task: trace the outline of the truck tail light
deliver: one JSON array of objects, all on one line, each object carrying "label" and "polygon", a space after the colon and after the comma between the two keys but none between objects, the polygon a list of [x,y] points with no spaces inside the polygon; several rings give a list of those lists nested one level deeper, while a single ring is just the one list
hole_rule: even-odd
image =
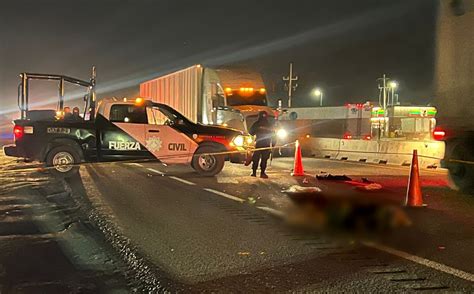
[{"label": "truck tail light", "polygon": [[346,132],[345,134],[344,132],[343,139],[352,139],[352,135],[348,132]]},{"label": "truck tail light", "polygon": [[23,126],[15,125],[13,129],[13,133],[14,133],[15,140],[17,140],[23,137],[24,133],[24,128]]},{"label": "truck tail light", "polygon": [[433,138],[436,140],[440,141],[444,139],[446,135],[446,133],[443,129],[439,128],[435,128],[435,130],[433,132]]}]

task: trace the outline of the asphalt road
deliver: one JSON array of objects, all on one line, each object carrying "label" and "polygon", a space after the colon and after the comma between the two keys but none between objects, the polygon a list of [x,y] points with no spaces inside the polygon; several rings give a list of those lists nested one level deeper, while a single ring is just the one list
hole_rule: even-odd
[{"label": "asphalt road", "polygon": [[[131,240],[141,254],[170,280],[174,282],[174,289],[192,291],[245,292],[302,291],[325,291],[400,292],[413,290],[474,292],[473,277],[474,227],[472,217],[474,198],[448,190],[446,173],[442,171],[422,170],[426,208],[406,211],[413,225],[369,238],[365,236],[361,239],[349,234],[344,235],[304,230],[291,226],[280,218],[293,203],[281,190],[296,184],[319,187],[331,197],[341,195],[361,196],[365,194],[349,184],[315,181],[313,176],[298,179],[290,177],[291,159],[273,160],[269,180],[248,177],[248,168],[228,164],[221,174],[213,178],[201,178],[190,169],[182,167],[167,167],[157,163],[115,163],[87,165],[81,169],[81,176],[70,180],[72,190],[81,191],[114,222],[122,234]],[[304,163],[308,174],[325,173],[343,173],[357,177],[365,176],[383,186],[382,190],[370,192],[369,197],[396,205],[403,202],[408,167],[377,166],[325,160],[305,159]]]},{"label": "asphalt road", "polygon": [[126,293],[132,291],[134,286],[125,280],[126,266],[97,230],[93,230],[82,213],[78,204],[70,195],[70,191],[61,179],[54,178],[36,170],[37,164],[19,164],[0,153],[0,293]]}]

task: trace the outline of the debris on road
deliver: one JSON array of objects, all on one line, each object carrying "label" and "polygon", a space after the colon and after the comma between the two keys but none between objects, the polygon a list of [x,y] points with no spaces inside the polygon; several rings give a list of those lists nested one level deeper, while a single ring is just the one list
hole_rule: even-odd
[{"label": "debris on road", "polygon": [[316,175],[316,180],[342,182],[353,186],[357,189],[365,191],[370,191],[379,190],[383,188],[382,185],[374,182],[365,177],[361,178],[361,181],[356,181],[349,177],[345,175],[344,175],[323,174],[325,175]]},{"label": "debris on road", "polygon": [[336,175],[328,174],[325,174],[321,175],[316,175],[316,177],[318,180],[322,180],[339,181],[349,181],[353,180],[349,177],[345,175]]},{"label": "debris on road", "polygon": [[320,193],[322,190],[320,188],[316,187],[304,187],[296,185],[294,185],[289,188],[290,189],[284,190],[283,191],[284,193],[289,194],[294,194],[292,195],[299,194],[305,194]]}]

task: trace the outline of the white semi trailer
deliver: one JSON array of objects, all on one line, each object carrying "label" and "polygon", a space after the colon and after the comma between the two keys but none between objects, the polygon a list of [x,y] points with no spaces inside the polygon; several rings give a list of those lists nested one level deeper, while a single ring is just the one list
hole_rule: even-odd
[{"label": "white semi trailer", "polygon": [[212,125],[222,125],[248,132],[251,125],[256,121],[259,111],[266,111],[270,117],[275,117],[272,109],[268,107],[266,91],[261,75],[253,71],[240,68],[222,68],[216,69],[195,65],[145,82],[140,84],[140,96],[151,100],[155,102],[167,104],[176,109],[193,122]]}]

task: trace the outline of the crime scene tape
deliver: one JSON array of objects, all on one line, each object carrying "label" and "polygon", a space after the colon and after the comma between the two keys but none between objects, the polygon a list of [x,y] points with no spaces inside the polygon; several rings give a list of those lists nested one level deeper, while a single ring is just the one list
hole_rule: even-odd
[{"label": "crime scene tape", "polygon": [[[184,158],[192,156],[194,157],[210,155],[217,156],[221,156],[235,154],[247,154],[248,152],[252,152],[264,150],[274,150],[286,148],[292,148],[291,146],[296,144],[296,142],[292,142],[283,145],[268,147],[258,148],[254,148],[246,150],[225,151],[208,153],[182,153],[174,155],[170,155],[162,156],[158,158],[142,159],[125,160],[111,161],[99,161],[83,162],[75,164],[67,165],[72,167],[83,166],[90,164],[125,163],[136,163],[159,162],[168,159]],[[36,171],[40,169],[45,171],[56,168],[53,166],[34,166],[36,167],[16,168],[12,169],[0,170],[0,174],[4,174],[13,172],[17,172]],[[11,162],[19,162],[15,160]]]},{"label": "crime scene tape", "polygon": [[[208,153],[182,153],[180,154],[163,156],[159,158],[126,160],[114,161],[105,161],[99,162],[95,161],[91,162],[84,162],[72,165],[71,167],[82,166],[89,164],[99,164],[122,163],[136,163],[159,162],[162,160],[180,158],[192,156],[214,155],[215,156],[237,154],[246,154],[250,152],[265,150],[275,150],[287,148],[291,148],[297,142],[292,142],[283,145],[268,147],[243,150],[227,151]],[[0,174],[4,174],[14,172],[36,171],[39,169],[46,171],[50,169],[55,169],[55,166],[34,166],[36,167],[18,168],[0,170]],[[403,153],[359,151],[348,151],[344,150],[343,153],[363,153],[391,155],[399,155],[412,156],[412,153]],[[451,162],[474,165],[474,161],[468,161],[456,159],[449,159],[446,161]],[[441,158],[418,154],[418,158],[427,158],[431,159],[442,160]],[[340,152],[340,150],[334,149],[317,149],[321,151],[325,151]],[[10,162],[18,162],[14,160]]]},{"label": "crime scene tape", "polygon": [[454,159],[450,159],[447,161],[452,162],[454,162],[466,164],[474,165],[474,162],[473,161],[469,161]]}]

